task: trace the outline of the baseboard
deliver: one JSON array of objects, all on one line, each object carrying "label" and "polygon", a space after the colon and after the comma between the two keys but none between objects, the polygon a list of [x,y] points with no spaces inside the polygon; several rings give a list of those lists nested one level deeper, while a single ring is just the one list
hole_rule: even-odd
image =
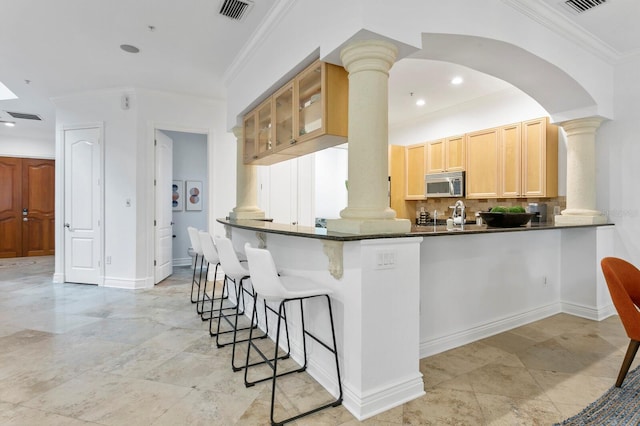
[{"label": "baseboard", "polygon": [[53,276],[53,283],[64,283],[64,274],[62,273],[54,273]]},{"label": "baseboard", "polygon": [[423,358],[433,355],[509,330],[559,313],[564,312],[560,303],[553,303],[529,311],[483,324],[474,326],[462,331],[421,342],[420,345],[420,357]]},{"label": "baseboard", "polygon": [[360,397],[347,382],[343,382],[343,406],[360,421],[361,421],[403,404],[407,402],[425,395],[423,378],[422,374],[418,373],[419,376],[413,377],[381,389],[367,392]]},{"label": "baseboard", "polygon": [[118,288],[123,289],[138,289],[149,288],[153,287],[153,279],[149,280],[148,278],[136,279],[125,279],[110,277],[104,277],[104,287]]},{"label": "baseboard", "polygon": [[193,264],[193,258],[189,257],[185,258],[183,258],[173,259],[173,266],[179,266],[177,267],[186,266],[192,266]]},{"label": "baseboard", "polygon": [[596,321],[600,321],[618,313],[612,303],[599,308],[573,303],[562,302],[562,312],[576,316]]}]

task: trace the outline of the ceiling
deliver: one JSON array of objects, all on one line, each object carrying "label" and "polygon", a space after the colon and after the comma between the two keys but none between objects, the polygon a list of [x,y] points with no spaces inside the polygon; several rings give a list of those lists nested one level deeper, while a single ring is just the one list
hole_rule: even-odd
[{"label": "ceiling", "polygon": [[[224,74],[236,55],[250,39],[268,13],[280,0],[256,0],[244,18],[238,22],[218,14],[222,0],[121,0],[99,1],[75,0],[2,0],[3,11],[0,19],[0,80],[17,95],[19,99],[0,101],[0,120],[17,121],[14,128],[0,126],[0,138],[28,138],[53,140],[55,121],[54,107],[49,99],[75,93],[109,88],[138,87],[221,99],[225,97]],[[436,110],[466,102],[510,87],[507,83],[464,67],[448,63],[406,58],[393,66],[390,78],[390,123],[426,115]],[[578,14],[566,7],[563,0],[501,0],[611,62],[640,52],[640,26],[631,17],[640,17],[640,0],[611,0],[591,10]],[[39,122],[11,118],[5,111],[38,114],[43,120]],[[141,51],[137,54],[126,53],[118,47],[123,44],[136,45]],[[464,78],[464,83],[455,87],[449,82],[456,74]],[[427,103],[422,107],[416,107],[415,99],[422,96]]]}]

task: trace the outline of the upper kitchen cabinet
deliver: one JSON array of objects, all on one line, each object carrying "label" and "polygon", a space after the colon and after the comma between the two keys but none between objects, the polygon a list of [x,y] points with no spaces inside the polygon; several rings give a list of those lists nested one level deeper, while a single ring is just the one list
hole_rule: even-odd
[{"label": "upper kitchen cabinet", "polygon": [[243,132],[244,138],[243,145],[244,143],[243,157],[245,163],[253,161],[258,158],[257,153],[256,141],[257,127],[257,121],[256,119],[257,111],[255,110],[245,116],[243,122]]},{"label": "upper kitchen cabinet", "polygon": [[521,196],[522,181],[521,126],[520,122],[514,124],[500,127],[499,131],[500,143],[500,167],[501,182],[500,197],[509,198],[516,198]]},{"label": "upper kitchen cabinet", "polygon": [[405,151],[406,170],[405,199],[410,200],[414,200],[425,199],[425,186],[426,151],[427,144],[422,143],[420,144],[406,146]]},{"label": "upper kitchen cabinet", "polygon": [[244,162],[254,164],[267,165],[290,158],[290,156],[279,155],[274,153],[276,146],[274,143],[276,136],[276,122],[274,118],[277,114],[274,99],[270,97],[254,110],[244,117]]},{"label": "upper kitchen cabinet", "polygon": [[466,135],[467,166],[466,173],[466,198],[498,198],[500,191],[500,175],[499,171],[500,157],[500,133],[498,128],[493,128],[474,132]]},{"label": "upper kitchen cabinet", "polygon": [[533,198],[556,197],[558,193],[558,127],[548,123],[548,118],[542,118],[524,122],[512,124],[493,129],[478,131],[467,135],[467,172],[466,176],[467,198]]},{"label": "upper kitchen cabinet", "polygon": [[[348,75],[344,68],[334,65],[316,61],[283,87],[274,93],[269,99],[272,103],[271,125],[273,129],[271,147],[262,155],[257,147],[252,157],[245,155],[245,162],[251,164],[271,164],[347,142],[348,116]],[[245,116],[245,123],[250,115],[255,114],[256,109]]]},{"label": "upper kitchen cabinet", "polygon": [[465,137],[462,135],[447,138],[435,141],[427,142],[427,163],[426,174],[431,174],[445,172],[464,171],[466,163],[465,148]]},{"label": "upper kitchen cabinet", "polygon": [[558,127],[549,123],[547,118],[526,121],[522,123],[522,165],[523,169],[522,178],[522,197],[556,197],[558,193]]}]

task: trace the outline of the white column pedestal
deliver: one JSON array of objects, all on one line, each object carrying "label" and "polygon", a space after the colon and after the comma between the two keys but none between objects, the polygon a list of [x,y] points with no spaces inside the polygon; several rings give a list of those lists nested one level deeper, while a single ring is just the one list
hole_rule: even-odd
[{"label": "white column pedestal", "polygon": [[265,219],[265,213],[257,205],[257,177],[256,166],[249,165],[245,165],[243,160],[244,154],[244,146],[243,129],[240,127],[234,127],[233,132],[237,139],[237,160],[236,183],[236,206],[228,216],[232,219]]},{"label": "white column pedestal", "polygon": [[396,59],[397,47],[391,43],[379,40],[367,40],[355,42],[344,48],[341,53],[342,62],[349,73],[348,174],[349,189],[348,196],[348,206],[340,212],[341,219],[327,221],[327,228],[331,231],[359,234],[376,233],[401,233],[410,231],[411,225],[410,220],[396,219],[396,212],[389,207],[388,192],[388,72]]},{"label": "white column pedestal", "polygon": [[607,219],[600,211],[596,210],[595,148],[595,135],[603,119],[595,117],[567,121],[561,124],[567,135],[567,208],[554,218],[555,224],[564,225],[599,224],[606,223]]}]

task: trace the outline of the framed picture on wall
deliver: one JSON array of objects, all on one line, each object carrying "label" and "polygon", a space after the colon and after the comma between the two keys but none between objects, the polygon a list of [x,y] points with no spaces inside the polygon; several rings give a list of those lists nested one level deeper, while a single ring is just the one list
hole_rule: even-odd
[{"label": "framed picture on wall", "polygon": [[184,203],[183,184],[182,180],[174,180],[172,183],[172,207],[173,211],[182,211]]},{"label": "framed picture on wall", "polygon": [[202,181],[186,180],[186,190],[185,194],[186,198],[186,211],[198,211],[202,210]]}]

